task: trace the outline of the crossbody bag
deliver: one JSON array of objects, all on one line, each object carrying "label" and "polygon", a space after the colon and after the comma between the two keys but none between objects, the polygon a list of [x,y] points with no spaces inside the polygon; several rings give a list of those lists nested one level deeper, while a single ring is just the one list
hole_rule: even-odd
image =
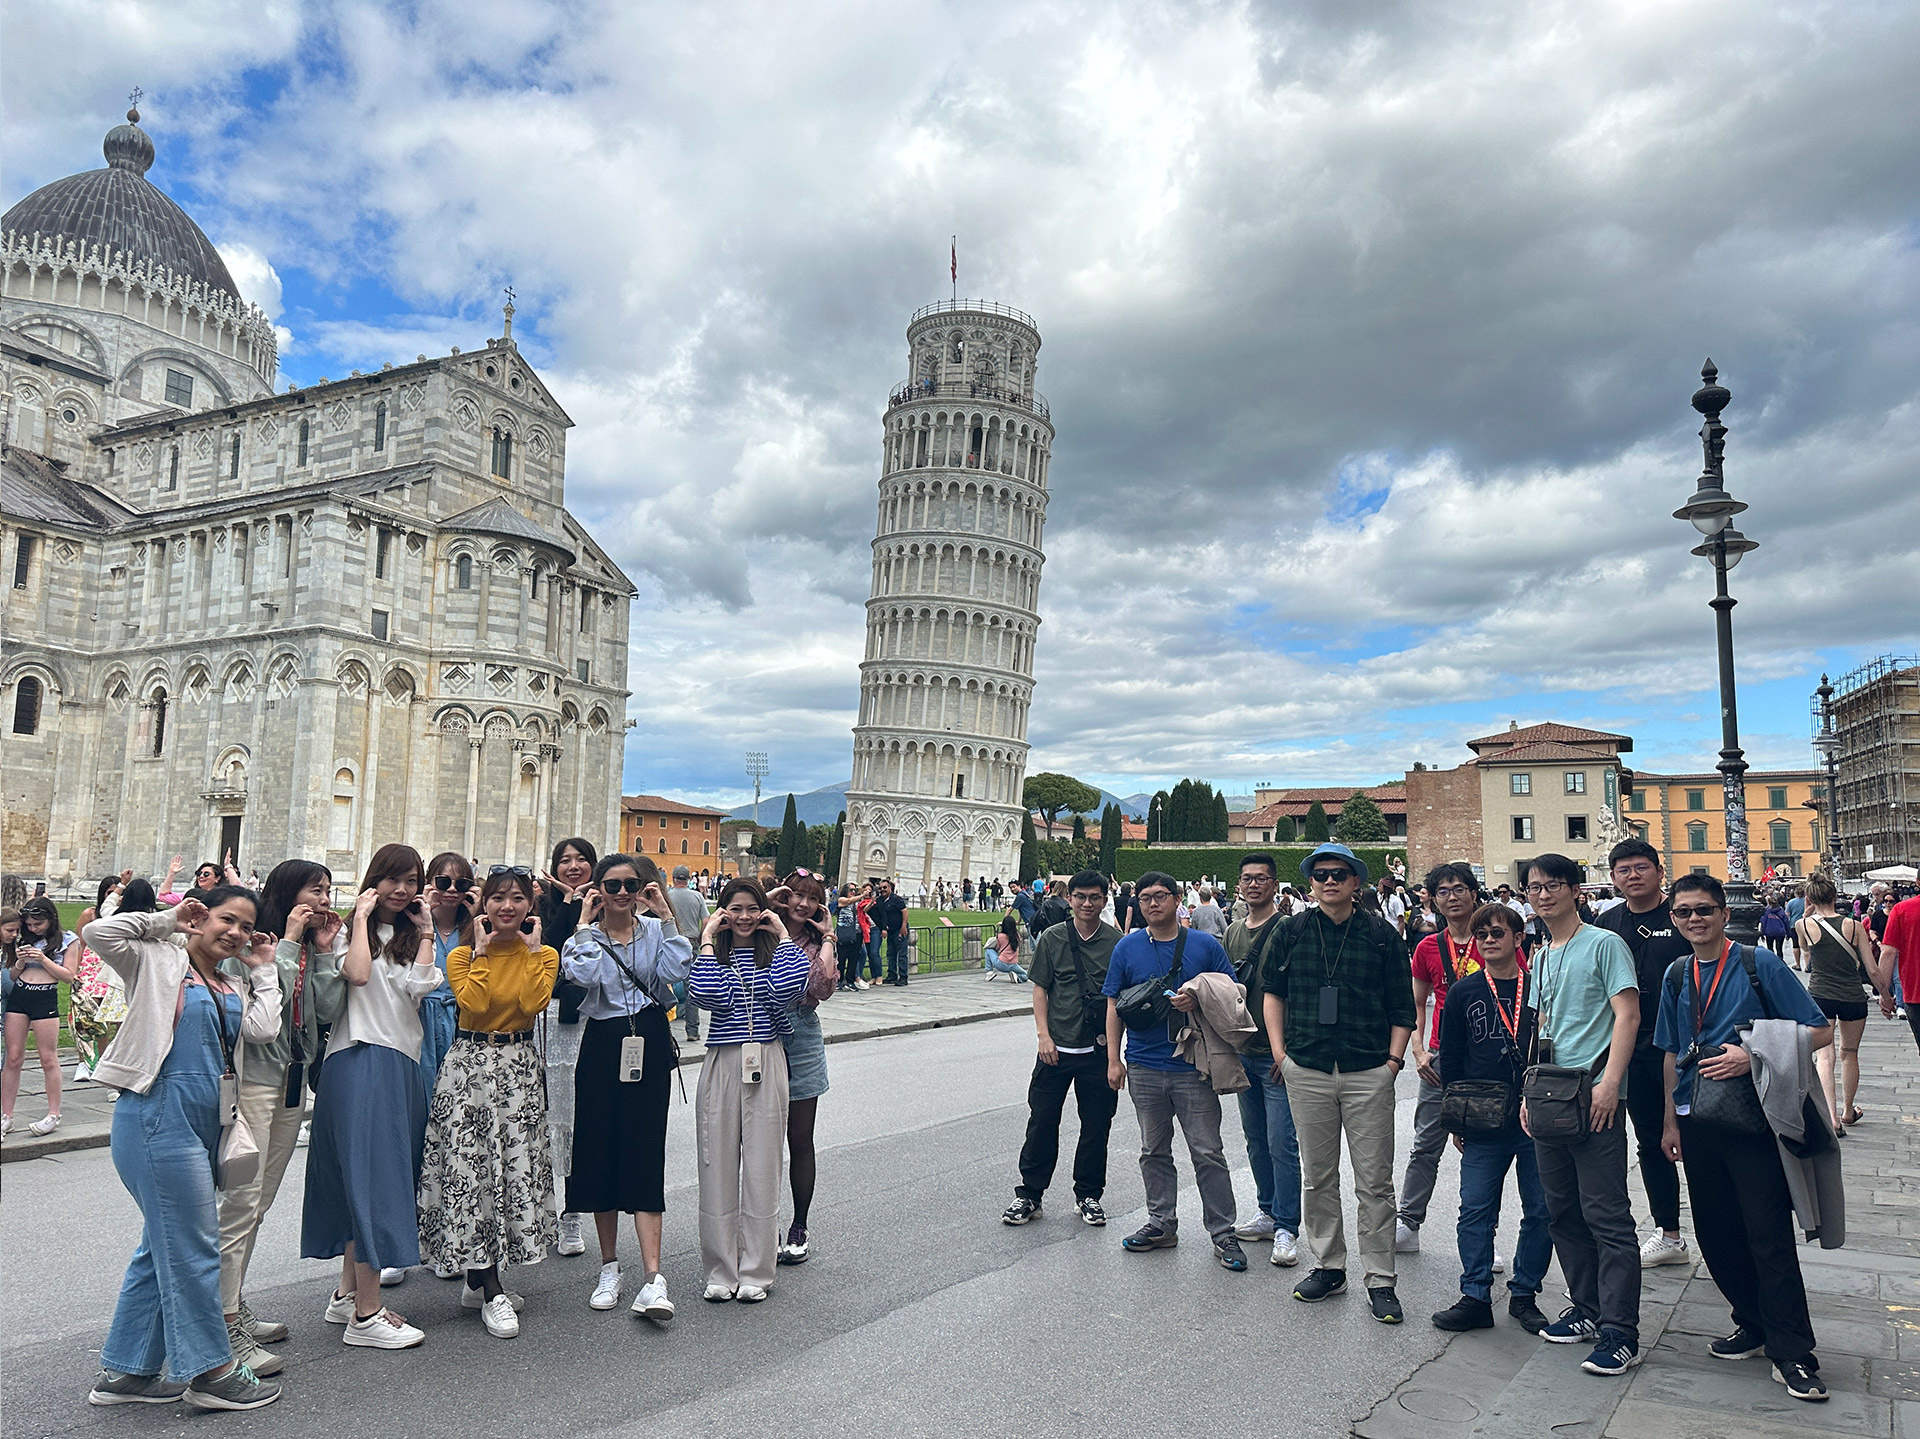
[{"label": "crossbody bag", "polygon": [[1188,931],[1183,926],[1176,936],[1171,966],[1165,974],[1135,983],[1122,989],[1116,999],[1116,1008],[1123,1023],[1130,1029],[1147,1030],[1167,1023],[1173,1012],[1170,991],[1177,990],[1182,966],[1183,953]]},{"label": "crossbody bag", "polygon": [[[1700,1061],[1723,1055],[1727,1045],[1716,1045],[1700,1048],[1696,1046],[1685,1058],[1693,1069],[1693,1087],[1689,1118],[1693,1123],[1730,1133],[1752,1136],[1768,1135],[1771,1131],[1750,1072],[1724,1079],[1710,1078],[1698,1069]],[[1730,950],[1738,953],[1751,988],[1766,1018],[1774,1017],[1758,978],[1756,963],[1750,946],[1731,945]],[[1695,1036],[1700,1034],[1703,1022],[1699,985],[1690,965],[1684,983]],[[1721,980],[1718,975],[1706,998],[1709,1006]],[[1731,960],[1723,959],[1723,967]]]},{"label": "crossbody bag", "polygon": [[[212,1002],[227,1069],[218,1084],[221,1133],[217,1151],[216,1183],[219,1189],[226,1190],[249,1184],[260,1172],[261,1155],[251,1127],[240,1111],[238,1101],[243,1061],[239,1031],[229,1038],[225,1008],[219,993],[204,985]],[[246,995],[242,993],[243,1023]],[[183,990],[188,980],[183,976]]]},{"label": "crossbody bag", "polygon": [[[686,1102],[684,1079],[681,1073],[681,1050],[672,1030],[671,1019],[675,997],[671,985],[654,976],[656,983],[651,985],[644,981],[627,965],[609,939],[596,925],[589,928],[588,932],[606,957],[611,959],[631,988],[645,995],[670,1020],[664,1027],[673,1072],[680,1080],[682,1101]],[[633,1016],[630,1012],[627,1016],[629,1038],[641,1038],[633,1022]],[[636,938],[639,930],[636,922]]]},{"label": "crossbody bag", "polygon": [[1106,1031],[1107,999],[1100,986],[1091,982],[1091,974],[1077,932],[1077,925],[1070,920],[1068,926],[1068,940],[1080,986],[1084,1022],[1094,1037],[1093,1043],[1097,1047],[1106,1045]]},{"label": "crossbody bag", "polygon": [[[1523,1076],[1521,1094],[1526,1107],[1528,1133],[1537,1141],[1552,1144],[1569,1144],[1587,1135],[1590,1122],[1593,1076],[1592,1070],[1555,1064],[1548,1012],[1537,1008],[1529,1065]],[[1543,952],[1537,968],[1543,979],[1552,948],[1550,944]]]},{"label": "crossbody bag", "polygon": [[[1445,1083],[1442,1093],[1441,1124],[1447,1132],[1465,1139],[1489,1137],[1505,1131],[1515,1117],[1518,1097],[1512,1084],[1502,1080],[1456,1080]],[[1509,1028],[1490,974],[1485,976],[1490,996],[1503,1028],[1517,1041],[1517,1032],[1524,1019],[1527,972],[1521,969],[1516,982],[1513,1026]]]}]

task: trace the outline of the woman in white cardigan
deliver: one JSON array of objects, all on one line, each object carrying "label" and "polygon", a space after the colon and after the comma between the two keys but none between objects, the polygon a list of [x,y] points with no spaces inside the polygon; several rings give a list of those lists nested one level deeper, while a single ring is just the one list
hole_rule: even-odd
[{"label": "woman in white cardigan", "polygon": [[[143,1235],[128,1267],[89,1401],[96,1405],[185,1401],[205,1409],[254,1409],[274,1401],[279,1381],[258,1378],[233,1356],[221,1301],[216,1169],[223,1128],[237,1104],[242,1039],[263,1044],[278,1035],[281,1002],[272,936],[255,932],[256,902],[250,890],[222,885],[163,912],[118,914],[86,925],[85,942],[127,987],[128,1016],[95,1070],[95,1078],[122,1091],[112,1120],[111,1152],[116,1169],[144,1215]],[[221,974],[220,962],[237,956],[247,966],[240,981]],[[184,948],[168,938],[177,931],[187,936]]]}]

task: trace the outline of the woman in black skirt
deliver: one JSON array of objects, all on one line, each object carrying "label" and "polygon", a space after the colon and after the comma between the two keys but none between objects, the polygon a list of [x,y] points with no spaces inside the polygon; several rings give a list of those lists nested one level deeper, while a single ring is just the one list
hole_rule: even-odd
[{"label": "woman in black skirt", "polygon": [[619,1211],[632,1212],[646,1277],[631,1312],[661,1323],[675,1314],[660,1271],[664,1201],[665,1140],[671,1080],[678,1058],[668,1019],[675,984],[686,979],[692,956],[691,940],[678,934],[657,868],[649,858],[612,854],[598,861],[591,886],[582,893],[582,924],[567,942],[562,957],[562,974],[583,991],[579,1012],[585,1022],[576,1069],[571,1164],[566,1186],[566,1210],[594,1215],[603,1265],[589,1304],[600,1311],[619,1304],[622,1279],[617,1257]]}]

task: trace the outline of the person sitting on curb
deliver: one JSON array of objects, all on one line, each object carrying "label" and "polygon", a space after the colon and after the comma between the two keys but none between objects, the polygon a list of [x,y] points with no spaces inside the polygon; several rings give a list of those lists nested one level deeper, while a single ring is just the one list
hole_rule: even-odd
[{"label": "person sitting on curb", "polygon": [[1534,1146],[1518,1125],[1519,1095],[1531,1042],[1533,1017],[1527,1006],[1527,975],[1520,965],[1518,948],[1525,924],[1507,905],[1479,905],[1467,921],[1480,966],[1448,987],[1441,1032],[1439,1072],[1445,1083],[1489,1082],[1508,1086],[1503,1123],[1452,1136],[1461,1157],[1460,1212],[1456,1234],[1462,1266],[1461,1299],[1432,1317],[1435,1327],[1452,1332],[1493,1327],[1494,1238],[1508,1169],[1515,1168],[1523,1216],[1508,1289],[1510,1317],[1536,1335],[1549,1323],[1536,1303],[1552,1253],[1545,1196],[1540,1183]]},{"label": "person sitting on curb", "polygon": [[1372,1315],[1382,1323],[1399,1324],[1405,1317],[1395,1289],[1394,1089],[1416,1021],[1409,957],[1395,926],[1355,904],[1369,870],[1347,845],[1324,843],[1300,864],[1317,907],[1282,922],[1264,969],[1264,1016],[1269,1042],[1287,1089],[1299,1144],[1304,1188],[1304,1238],[1313,1258],[1312,1268],[1292,1291],[1299,1301],[1314,1303],[1345,1291],[1347,1258],[1339,1178],[1342,1133],[1354,1174],[1361,1252]]}]

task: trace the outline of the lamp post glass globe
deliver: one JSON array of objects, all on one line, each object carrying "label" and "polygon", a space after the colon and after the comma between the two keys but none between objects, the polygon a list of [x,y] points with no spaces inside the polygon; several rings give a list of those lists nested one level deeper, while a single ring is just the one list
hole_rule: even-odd
[{"label": "lamp post glass globe", "polygon": [[1712,560],[1729,571],[1737,566],[1742,556],[1758,548],[1759,544],[1728,524],[1709,539],[1691,550],[1691,554]]}]

